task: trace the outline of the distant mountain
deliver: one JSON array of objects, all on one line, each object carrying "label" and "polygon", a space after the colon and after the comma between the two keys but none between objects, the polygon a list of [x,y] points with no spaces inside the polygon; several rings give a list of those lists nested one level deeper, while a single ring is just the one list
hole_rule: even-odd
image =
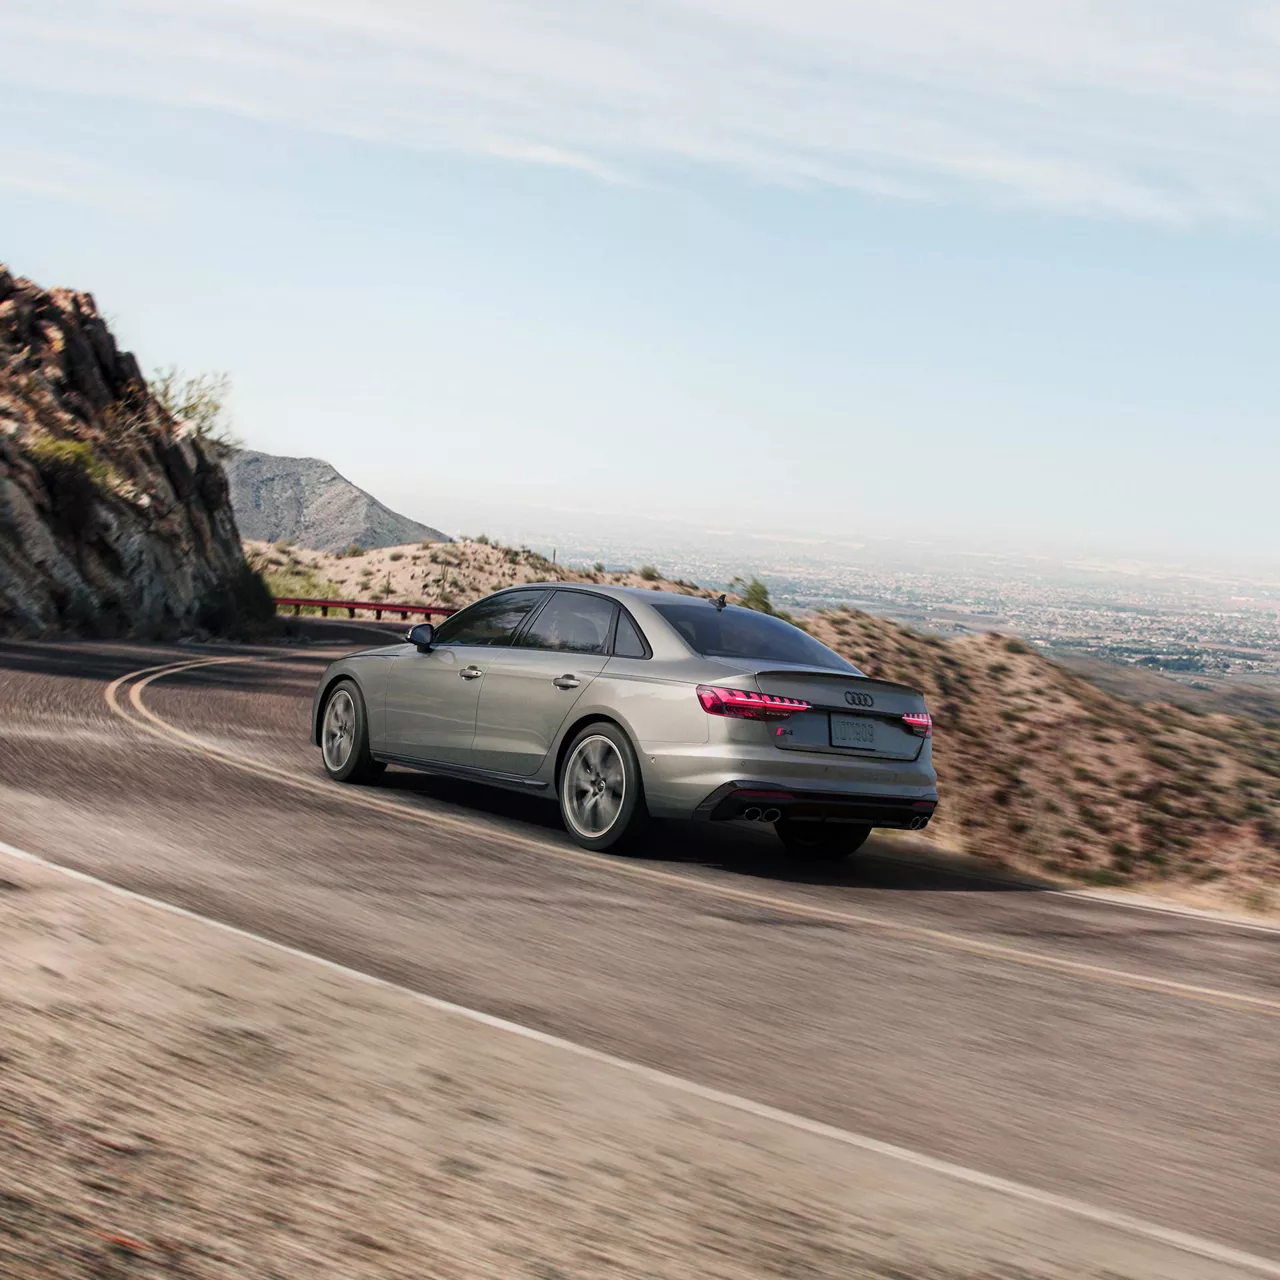
[{"label": "distant mountain", "polygon": [[225,463],[233,509],[242,539],[272,542],[287,540],[315,550],[336,551],[355,545],[368,549],[402,545],[423,540],[450,541],[446,534],[393,511],[338,473],[330,464],[319,459],[275,456],[250,450],[237,451]]}]

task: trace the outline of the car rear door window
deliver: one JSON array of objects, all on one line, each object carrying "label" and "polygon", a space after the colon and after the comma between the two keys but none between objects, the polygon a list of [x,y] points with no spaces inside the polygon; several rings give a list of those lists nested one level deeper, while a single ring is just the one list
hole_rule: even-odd
[{"label": "car rear door window", "polygon": [[649,650],[635,623],[624,608],[619,615],[613,651],[616,656],[631,658],[645,658],[649,656]]},{"label": "car rear door window", "polygon": [[520,638],[517,647],[585,654],[604,654],[616,606],[610,600],[583,592],[557,591]]},{"label": "car rear door window", "polygon": [[695,652],[704,656],[816,666],[856,673],[856,668],[824,644],[782,619],[736,606],[717,609],[709,602],[688,601],[675,603],[655,602],[652,606],[686,641]]},{"label": "car rear door window", "polygon": [[514,591],[496,595],[477,602],[448,619],[437,631],[434,643],[438,645],[496,646],[510,645],[517,630],[528,614],[546,595],[541,591]]}]

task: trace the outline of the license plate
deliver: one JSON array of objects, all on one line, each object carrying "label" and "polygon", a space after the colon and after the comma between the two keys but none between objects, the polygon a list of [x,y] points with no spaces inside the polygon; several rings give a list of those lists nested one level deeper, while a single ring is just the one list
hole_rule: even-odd
[{"label": "license plate", "polygon": [[831,745],[866,750],[875,750],[877,745],[876,736],[877,722],[871,718],[839,714],[831,714],[830,719],[830,733]]}]

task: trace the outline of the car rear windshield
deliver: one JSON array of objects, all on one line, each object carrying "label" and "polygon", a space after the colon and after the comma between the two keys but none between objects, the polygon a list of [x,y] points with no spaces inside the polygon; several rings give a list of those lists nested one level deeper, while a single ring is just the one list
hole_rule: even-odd
[{"label": "car rear windshield", "polygon": [[823,667],[844,672],[857,671],[852,665],[829,648],[796,627],[776,617],[735,606],[718,610],[708,602],[654,602],[653,607],[700,655]]}]

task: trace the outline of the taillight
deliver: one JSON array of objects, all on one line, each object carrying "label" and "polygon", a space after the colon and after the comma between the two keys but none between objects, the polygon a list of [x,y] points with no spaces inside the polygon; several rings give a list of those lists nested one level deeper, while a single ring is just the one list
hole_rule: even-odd
[{"label": "taillight", "polygon": [[914,734],[924,737],[932,737],[932,720],[929,712],[913,712],[902,714],[902,721]]},{"label": "taillight", "polygon": [[784,719],[799,711],[809,710],[811,704],[803,700],[756,692],[702,685],[697,687],[697,696],[703,708],[708,714],[758,720],[771,720]]}]

